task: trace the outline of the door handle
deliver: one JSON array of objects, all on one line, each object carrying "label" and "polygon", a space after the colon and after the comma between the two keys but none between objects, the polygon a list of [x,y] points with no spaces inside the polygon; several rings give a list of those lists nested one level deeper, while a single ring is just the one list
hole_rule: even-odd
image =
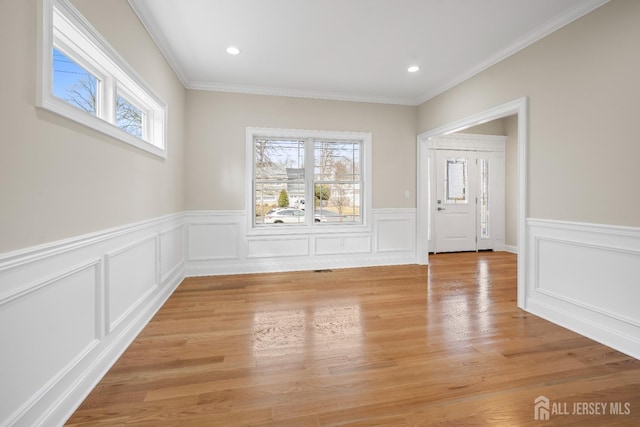
[{"label": "door handle", "polygon": [[438,206],[437,210],[440,211],[447,210],[445,208],[439,207]]}]

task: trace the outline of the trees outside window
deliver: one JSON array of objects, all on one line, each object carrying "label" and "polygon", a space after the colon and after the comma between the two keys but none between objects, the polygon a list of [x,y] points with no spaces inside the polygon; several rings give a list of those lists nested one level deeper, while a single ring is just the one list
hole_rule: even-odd
[{"label": "trees outside window", "polygon": [[291,201],[307,200],[307,204],[314,209],[306,209],[307,217],[303,225],[308,226],[316,226],[339,225],[344,223],[363,224],[362,208],[364,196],[362,171],[364,139],[319,138],[307,135],[303,138],[292,138],[283,136],[253,137],[251,149],[253,154],[253,205],[256,209],[254,226],[262,226],[267,213],[276,206],[287,207]]}]

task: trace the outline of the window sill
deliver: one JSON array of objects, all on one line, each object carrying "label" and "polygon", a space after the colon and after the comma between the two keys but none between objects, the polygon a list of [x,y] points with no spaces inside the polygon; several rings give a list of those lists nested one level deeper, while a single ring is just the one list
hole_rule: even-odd
[{"label": "window sill", "polygon": [[112,137],[146,152],[163,159],[167,157],[166,150],[134,136],[124,131],[112,124],[70,105],[63,101],[51,96],[50,98],[43,101],[37,107],[71,120],[84,126],[108,136]]}]

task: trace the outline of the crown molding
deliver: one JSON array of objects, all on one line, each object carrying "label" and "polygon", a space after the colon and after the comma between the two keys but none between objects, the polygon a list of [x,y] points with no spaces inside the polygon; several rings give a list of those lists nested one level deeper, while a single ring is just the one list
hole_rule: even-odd
[{"label": "crown molding", "polygon": [[554,32],[609,2],[611,0],[588,0],[570,9],[548,21],[544,24],[521,38],[516,40],[504,49],[482,62],[442,84],[424,93],[419,97],[414,105],[420,105],[454,87],[529,46]]},{"label": "crown molding", "polygon": [[557,16],[490,57],[444,83],[413,97],[388,97],[368,96],[337,92],[240,85],[211,82],[190,81],[176,57],[172,53],[168,42],[158,27],[144,3],[137,0],[127,0],[132,9],[182,84],[186,89],[221,92],[318,99],[370,103],[418,106],[456,86],[565,26],[609,2],[611,0],[587,0]]},{"label": "crown molding", "polygon": [[135,0],[126,0],[136,15],[137,15],[138,19],[162,54],[184,87],[188,88],[189,81],[184,71],[176,57],[173,55],[168,42],[161,31],[158,28],[147,7],[142,3]]},{"label": "crown molding", "polygon": [[185,86],[187,89],[208,91],[234,93],[275,96],[318,99],[325,100],[346,101],[368,103],[387,104],[417,106],[415,98],[392,98],[369,96],[354,95],[346,93],[323,91],[319,91],[253,86],[238,85],[206,82],[197,82],[191,82]]}]

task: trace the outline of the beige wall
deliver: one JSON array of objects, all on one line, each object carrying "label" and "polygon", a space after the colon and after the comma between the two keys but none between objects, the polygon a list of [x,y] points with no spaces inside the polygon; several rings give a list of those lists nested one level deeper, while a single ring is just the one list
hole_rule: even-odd
[{"label": "beige wall", "polygon": [[[5,65],[0,72],[0,123],[3,132],[0,147],[0,253],[186,210],[244,209],[246,126],[373,132],[373,207],[378,208],[415,208],[416,134],[524,96],[529,96],[528,217],[640,226],[640,200],[635,187],[640,180],[640,147],[634,125],[640,111],[636,95],[640,93],[640,25],[640,1],[615,0],[452,89],[418,107],[194,91],[185,91],[124,0],[108,1],[74,0],[76,6],[169,106],[168,160],[161,160],[73,122],[35,108],[36,2],[5,2],[0,19],[0,41]],[[507,245],[514,242],[507,224]]]},{"label": "beige wall", "polygon": [[426,131],[524,96],[529,97],[528,194],[528,217],[633,226],[640,226],[640,200],[638,196],[640,145],[635,123],[640,115],[640,54],[640,2],[633,0],[614,0],[609,3],[461,84],[420,106],[418,114],[418,132]]},{"label": "beige wall", "polygon": [[[245,135],[247,127],[260,127],[344,131],[372,132],[372,142],[373,208],[415,208],[416,132],[416,107],[297,98],[196,91],[189,90],[187,97],[187,115],[188,119],[186,159],[186,204],[188,210],[245,210]],[[405,198],[405,190],[409,190],[409,197]]]},{"label": "beige wall", "polygon": [[475,126],[460,131],[457,133],[466,134],[492,135],[505,135],[504,123],[503,119],[497,119],[499,120],[494,120]]},{"label": "beige wall", "polygon": [[78,0],[73,2],[121,55],[169,106],[168,137],[168,160],[163,160],[133,148],[124,143],[49,112],[35,108],[36,64],[36,1],[4,1],[0,18],[0,49],[3,53],[3,65],[0,71],[0,116],[2,133],[0,148],[0,253],[131,223],[183,210],[184,116],[185,91],[143,28],[125,0],[112,0],[105,2]]}]

